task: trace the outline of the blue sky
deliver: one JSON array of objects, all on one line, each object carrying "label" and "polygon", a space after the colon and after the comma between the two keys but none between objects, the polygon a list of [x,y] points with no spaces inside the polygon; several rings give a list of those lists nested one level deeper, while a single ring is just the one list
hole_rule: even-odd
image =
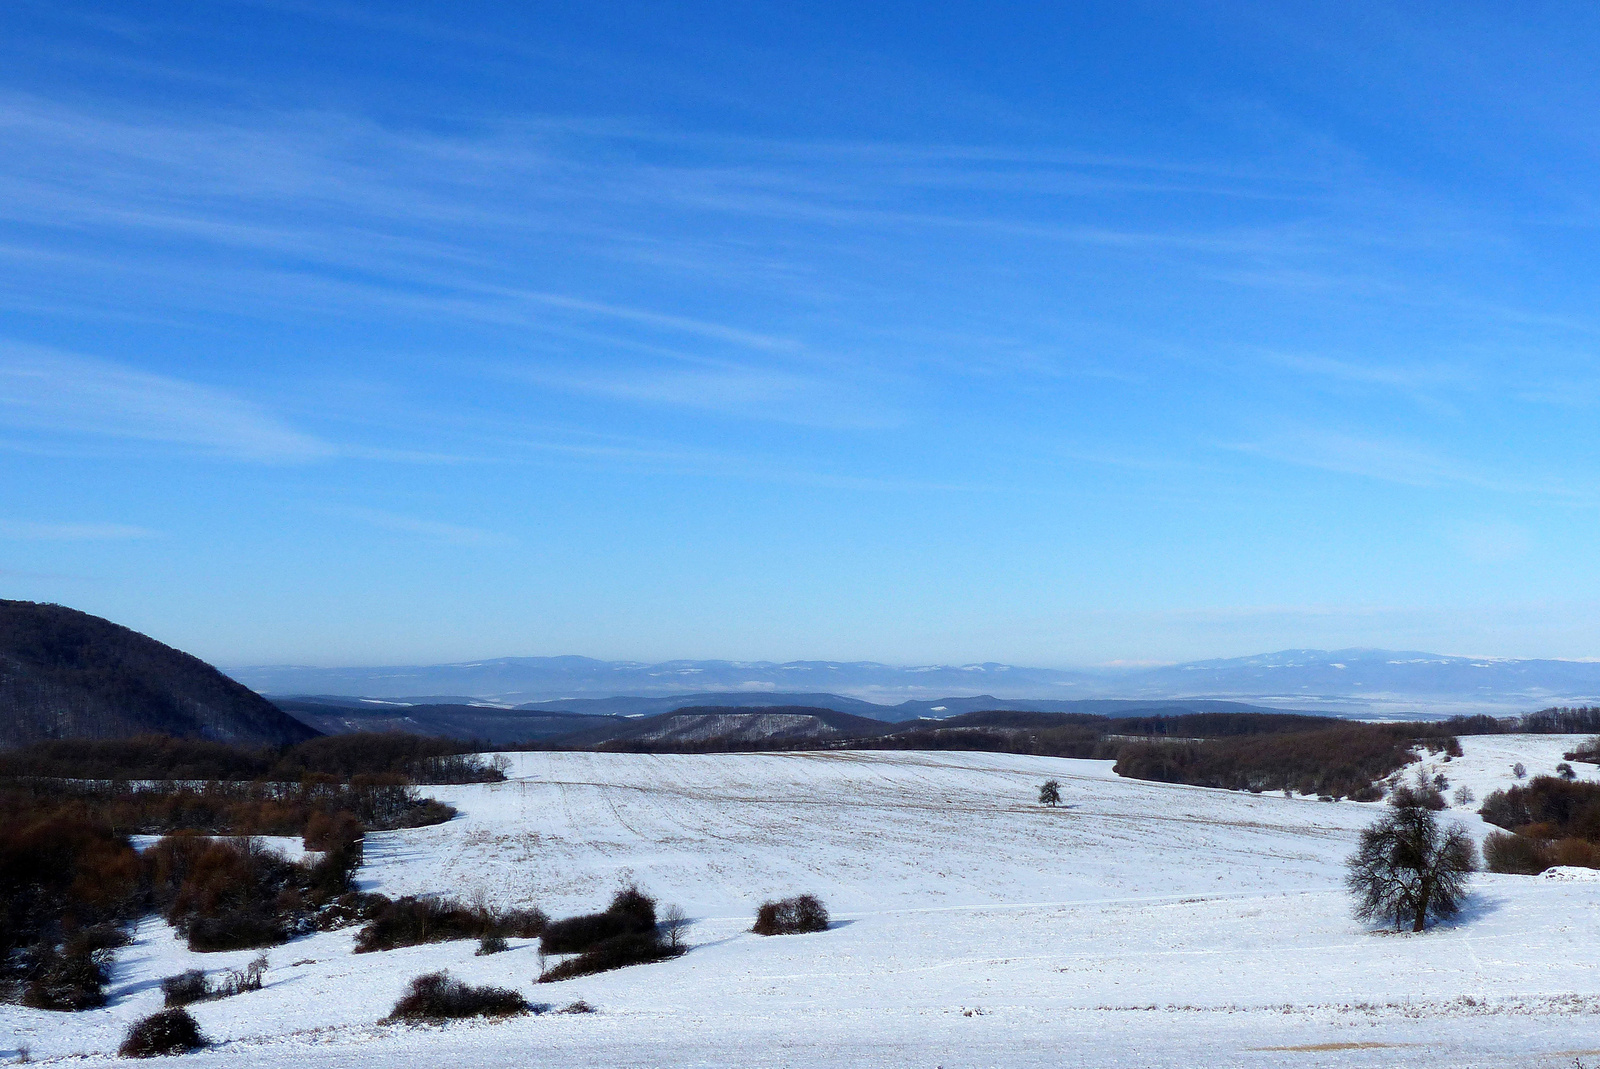
[{"label": "blue sky", "polygon": [[1235,655],[1285,647],[1371,645],[1485,655],[1600,656],[1599,487],[1600,16],[1592,5],[1139,3],[898,5],[76,2],[13,1],[0,18],[0,591],[96,611],[220,663],[393,663],[523,654],[1084,664]]}]

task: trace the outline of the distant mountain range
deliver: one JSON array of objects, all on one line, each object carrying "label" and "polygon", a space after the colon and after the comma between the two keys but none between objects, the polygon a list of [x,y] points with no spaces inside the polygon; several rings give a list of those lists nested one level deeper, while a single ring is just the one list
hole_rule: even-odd
[{"label": "distant mountain range", "polygon": [[[340,695],[428,704],[487,704],[639,716],[689,704],[813,706],[889,720],[972,711],[964,699],[1027,701],[1030,708],[1089,712],[1077,703],[1099,699],[1158,701],[1213,699],[1350,716],[1435,715],[1468,712],[1514,713],[1550,705],[1600,702],[1600,662],[1472,658],[1370,649],[1332,651],[1305,650],[1150,667],[1065,670],[1031,668],[995,663],[904,667],[868,662],[799,661],[782,663],[703,660],[650,664],[567,657],[506,658],[444,665],[367,668],[264,666],[232,668],[228,674],[259,692],[272,695]],[[639,700],[631,709],[608,700]]]},{"label": "distant mountain range", "polygon": [[[913,701],[888,707],[836,694],[704,694],[667,697],[558,700],[513,707],[469,703],[465,700],[406,702],[333,696],[274,698],[276,704],[301,722],[327,735],[362,731],[399,731],[504,744],[560,738],[586,744],[602,739],[633,738],[633,725],[669,717],[687,708],[712,708],[723,714],[735,711],[801,710],[807,716],[826,714],[826,727],[850,724],[853,735],[869,734],[922,718],[941,719],[983,711],[1005,710],[1025,714],[1077,713],[1113,717],[1180,716],[1193,713],[1281,711],[1236,702],[1201,700],[1170,702],[1098,700],[1066,701],[1004,699],[986,696],[944,699],[937,702]],[[741,738],[750,728],[723,725],[705,733]]]}]

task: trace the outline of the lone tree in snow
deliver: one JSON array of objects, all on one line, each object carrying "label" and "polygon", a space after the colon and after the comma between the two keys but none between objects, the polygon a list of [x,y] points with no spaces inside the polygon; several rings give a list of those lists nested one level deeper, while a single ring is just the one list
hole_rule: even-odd
[{"label": "lone tree in snow", "polygon": [[1059,782],[1053,779],[1044,783],[1039,789],[1039,803],[1053,808],[1060,803],[1061,798]]},{"label": "lone tree in snow", "polygon": [[690,919],[682,907],[674,904],[667,907],[658,923],[659,929],[667,935],[669,947],[676,949],[680,947],[684,931],[690,923]]},{"label": "lone tree in snow", "polygon": [[1443,833],[1434,814],[1436,794],[1424,780],[1415,787],[1400,785],[1390,795],[1391,810],[1361,833],[1359,848],[1350,859],[1347,886],[1358,899],[1356,916],[1368,920],[1393,918],[1398,931],[1409,918],[1414,932],[1423,931],[1429,919],[1442,919],[1458,912],[1465,897],[1468,877],[1476,867],[1476,849],[1469,835],[1458,825]]}]

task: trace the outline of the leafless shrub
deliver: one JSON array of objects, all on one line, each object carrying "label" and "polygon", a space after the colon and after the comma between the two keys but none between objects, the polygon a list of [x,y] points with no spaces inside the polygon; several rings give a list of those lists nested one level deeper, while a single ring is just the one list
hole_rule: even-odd
[{"label": "leafless shrub", "polygon": [[647,934],[625,934],[612,937],[590,947],[580,954],[559,964],[540,975],[539,982],[553,982],[634,965],[650,963],[678,956],[684,950],[663,945],[653,931]]},{"label": "leafless shrub", "polygon": [[124,1057],[143,1058],[183,1053],[208,1046],[208,1040],[201,1034],[198,1025],[188,1011],[180,1007],[160,1011],[137,1021],[132,1025],[119,1049],[119,1054]]},{"label": "leafless shrub", "polygon": [[543,954],[581,953],[606,941],[627,935],[648,935],[653,939],[657,929],[655,901],[636,887],[630,886],[618,892],[605,912],[577,916],[549,922],[543,929],[540,947]]},{"label": "leafless shrub", "polygon": [[373,907],[372,918],[357,936],[354,951],[361,953],[456,939],[479,938],[489,936],[531,938],[544,933],[547,923],[546,915],[538,909],[496,911],[483,907],[471,907],[450,899],[407,897],[392,901],[384,901]]},{"label": "leafless shrub", "polygon": [[164,999],[164,1006],[168,1008],[179,1007],[208,998],[212,992],[204,970],[192,969],[163,979],[160,984]]},{"label": "leafless shrub", "polygon": [[529,1006],[525,998],[517,991],[489,986],[474,987],[451,977],[444,971],[414,977],[407,992],[395,1005],[388,1019],[392,1021],[436,1021],[473,1017],[505,1017],[528,1012]]},{"label": "leafless shrub", "polygon": [[829,925],[829,915],[824,905],[815,896],[807,894],[781,900],[765,902],[758,910],[756,922],[752,930],[755,934],[770,935],[795,934],[824,931]]},{"label": "leafless shrub", "polygon": [[1492,832],[1484,839],[1483,852],[1486,866],[1491,872],[1536,875],[1550,866],[1551,862],[1544,844],[1534,839],[1508,832]]}]

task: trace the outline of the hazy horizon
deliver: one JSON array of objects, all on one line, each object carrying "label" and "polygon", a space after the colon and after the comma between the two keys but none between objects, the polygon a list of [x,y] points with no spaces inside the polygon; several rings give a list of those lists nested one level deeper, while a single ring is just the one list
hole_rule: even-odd
[{"label": "hazy horizon", "polygon": [[905,669],[932,667],[958,668],[982,665],[1000,665],[1062,671],[1109,671],[1167,667],[1206,661],[1232,661],[1290,653],[1327,653],[1376,652],[1388,654],[1416,654],[1453,659],[1490,661],[1547,660],[1577,663],[1600,663],[1600,658],[1515,657],[1430,650],[1398,650],[1371,646],[1328,649],[1312,647],[1291,647],[1210,657],[1163,661],[1117,661],[1044,664],[997,660],[975,661],[886,661],[870,658],[829,658],[807,657],[768,658],[678,657],[657,660],[624,657],[602,658],[579,653],[527,654],[505,654],[445,661],[387,662],[360,664],[337,662],[292,661],[219,664],[224,669],[291,666],[368,669],[465,665],[520,660],[557,660],[573,658],[612,664],[624,664],[645,666],[681,662],[726,663],[736,665],[776,665],[810,663],[866,664]]}]

